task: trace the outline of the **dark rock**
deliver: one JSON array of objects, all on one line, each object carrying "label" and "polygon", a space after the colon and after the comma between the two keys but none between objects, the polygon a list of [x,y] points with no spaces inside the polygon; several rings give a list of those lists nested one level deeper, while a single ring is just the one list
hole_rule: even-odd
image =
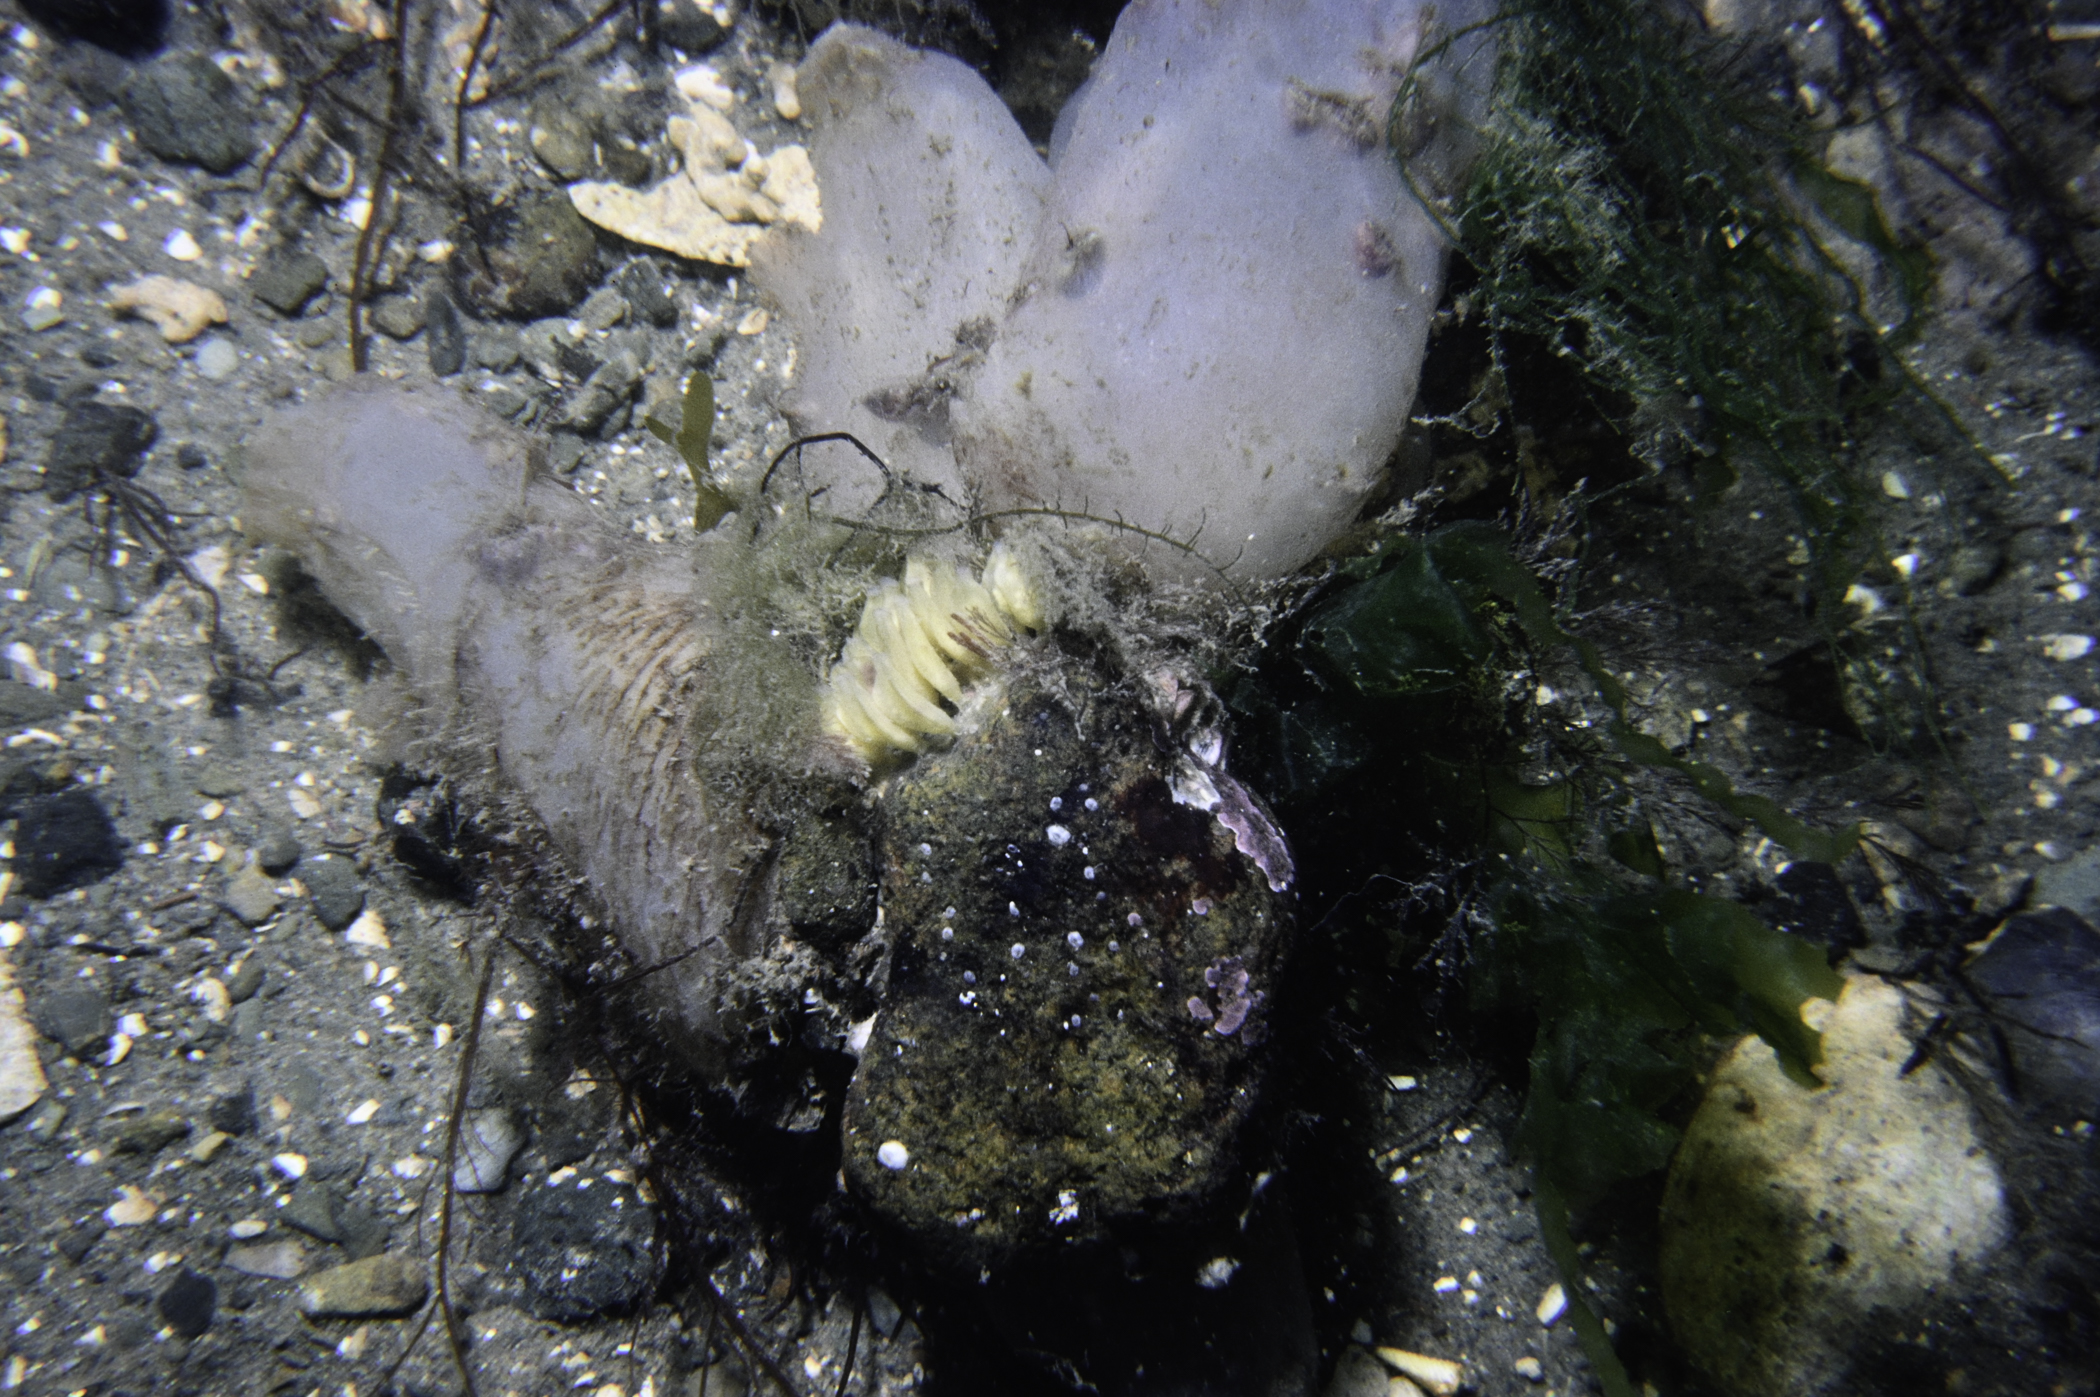
[{"label": "dark rock", "polygon": [[614,181],[634,187],[642,186],[650,181],[655,171],[647,155],[628,142],[625,137],[616,137],[602,142],[598,149],[601,170]]},{"label": "dark rock", "polygon": [[2027,1101],[2089,1118],[2100,1101],[2100,932],[2068,909],[2054,908],[2013,917],[1998,930],[1967,969],[1967,980],[1984,998],[2010,1049],[2016,1089]]},{"label": "dark rock", "polygon": [[382,298],[371,308],[370,319],[373,326],[393,339],[406,340],[421,332],[426,322],[425,309],[420,299],[410,295],[395,295]]},{"label": "dark rock", "polygon": [[12,728],[45,722],[72,711],[77,706],[57,692],[10,680],[0,680],[0,726]]},{"label": "dark rock", "polygon": [[631,349],[621,349],[599,365],[565,407],[559,424],[583,434],[601,430],[616,411],[631,400],[643,378],[643,365],[639,356]]},{"label": "dark rock", "polygon": [[1769,924],[1779,930],[1801,937],[1836,953],[1866,944],[1864,927],[1841,878],[1830,864],[1796,859],[1776,877],[1776,894],[1757,908]]},{"label": "dark rock", "polygon": [[37,21],[63,37],[82,40],[103,50],[135,57],[150,53],[162,44],[170,16],[166,0],[23,0],[22,9]]},{"label": "dark rock", "polygon": [[268,831],[255,849],[257,864],[269,874],[282,875],[298,863],[303,854],[302,848],[289,831],[279,827]]},{"label": "dark rock", "polygon": [[252,955],[241,962],[239,968],[230,975],[225,982],[231,1002],[238,1005],[253,999],[263,986],[266,976],[266,970],[258,957]]},{"label": "dark rock", "polygon": [[565,97],[549,97],[536,104],[528,118],[528,142],[535,155],[549,171],[565,182],[580,180],[591,172],[595,161],[595,133],[588,117],[575,109],[572,101]]},{"label": "dark rock", "polygon": [[142,457],[158,437],[158,424],[153,415],[141,409],[89,400],[71,406],[53,438],[46,459],[45,491],[54,502],[63,502],[90,484],[97,474],[133,479],[139,472]]},{"label": "dark rock", "polygon": [[720,46],[729,31],[695,0],[664,0],[656,6],[656,34],[661,41],[689,55],[705,54]]},{"label": "dark rock", "polygon": [[299,876],[309,890],[316,915],[330,931],[343,931],[357,916],[364,906],[364,892],[359,884],[354,866],[347,859],[325,855],[303,865]]},{"label": "dark rock", "polygon": [[129,1120],[120,1126],[112,1140],[112,1153],[152,1156],[170,1144],[189,1135],[192,1128],[187,1119],[176,1111],[158,1111]]},{"label": "dark rock", "polygon": [[326,265],[318,256],[304,250],[281,246],[269,255],[249,280],[249,289],[257,300],[288,317],[298,317],[310,300],[325,287],[329,274]]},{"label": "dark rock", "polygon": [[336,1244],[344,1240],[345,1233],[337,1215],[343,1202],[328,1186],[309,1183],[299,1188],[277,1216],[283,1223],[320,1241]]},{"label": "dark rock", "polygon": [[485,409],[498,416],[514,420],[518,418],[531,406],[533,398],[512,385],[500,382],[491,385],[479,395]]},{"label": "dark rock", "polygon": [[1240,1167],[1238,1150],[1268,1066],[1264,1042],[1292,922],[1290,899],[1275,888],[1291,876],[1280,836],[1231,777],[1213,770],[1215,815],[1178,800],[1149,712],[1076,674],[1058,685],[1013,683],[1000,713],[951,749],[894,777],[879,856],[886,930],[898,937],[883,1014],[851,1081],[843,1115],[845,1178],[878,1216],[970,1274],[1034,1251],[1106,1239],[1135,1224],[1178,1229],[1198,1224]]},{"label": "dark rock", "polygon": [[485,315],[529,319],[563,313],[583,298],[593,284],[597,249],[596,234],[563,193],[523,200],[483,238],[488,274],[470,273],[464,288],[469,298]]},{"label": "dark rock", "polygon": [[94,793],[81,788],[27,801],[21,809],[13,866],[24,892],[31,897],[44,897],[98,880],[120,868],[124,851],[113,821]]},{"label": "dark rock", "polygon": [[59,1252],[75,1264],[79,1264],[97,1244],[108,1229],[97,1219],[72,1228],[60,1236],[55,1245]]},{"label": "dark rock", "polygon": [[253,1131],[257,1123],[255,1098],[252,1086],[245,1086],[240,1090],[216,1098],[209,1107],[208,1118],[213,1129],[235,1136],[243,1136]]},{"label": "dark rock", "polygon": [[199,166],[215,174],[227,174],[246,162],[257,148],[246,104],[231,79],[203,54],[185,52],[166,55],[139,68],[123,88],[120,101],[140,145],[166,161]]},{"label": "dark rock", "polygon": [[465,366],[467,354],[467,328],[465,320],[449,297],[441,291],[433,291],[428,298],[426,320],[429,336],[426,342],[428,362],[434,376],[444,377],[459,373]]},{"label": "dark rock", "polygon": [[304,1062],[295,1060],[280,1067],[276,1084],[278,1092],[283,1095],[297,1113],[303,1116],[310,1113],[320,1104],[326,1089],[318,1073]]},{"label": "dark rock", "polygon": [[390,1239],[390,1229],[384,1221],[352,1203],[345,1202],[336,1211],[336,1222],[342,1234],[341,1244],[354,1261],[385,1253]]},{"label": "dark rock", "polygon": [[211,458],[205,448],[194,442],[179,445],[176,454],[176,460],[179,467],[185,470],[200,470],[210,465]]},{"label": "dark rock", "polygon": [[471,337],[471,351],[474,363],[495,372],[506,372],[517,364],[521,355],[520,338],[517,332],[507,327],[488,327],[480,330]]},{"label": "dark rock", "polygon": [[96,339],[81,348],[79,356],[84,363],[93,368],[104,369],[112,368],[124,361],[124,355],[118,347],[105,340]]},{"label": "dark rock", "polygon": [[630,1306],[643,1297],[655,1278],[650,1243],[654,1225],[649,1209],[632,1189],[600,1178],[583,1189],[570,1184],[535,1187],[522,1198],[513,1223],[513,1263],[526,1288],[529,1308],[542,1318],[571,1322]]},{"label": "dark rock", "polygon": [[162,1319],[181,1336],[192,1339],[200,1337],[211,1327],[215,1314],[217,1299],[217,1285],[212,1279],[186,1266],[179,1269],[157,1298],[156,1307]]},{"label": "dark rock", "polygon": [[628,265],[614,281],[635,315],[659,329],[675,326],[679,316],[679,306],[671,291],[672,282],[654,261],[643,257]]}]

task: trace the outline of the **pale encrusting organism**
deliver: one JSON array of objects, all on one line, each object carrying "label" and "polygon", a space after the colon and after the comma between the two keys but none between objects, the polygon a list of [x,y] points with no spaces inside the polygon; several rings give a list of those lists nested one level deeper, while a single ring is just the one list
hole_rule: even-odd
[{"label": "pale encrusting organism", "polygon": [[926,739],[951,737],[957,730],[956,712],[965,702],[965,684],[990,675],[1018,627],[1032,630],[1042,626],[1042,606],[1010,550],[995,547],[980,579],[948,563],[915,555],[907,559],[902,583],[884,579],[866,603],[859,625],[827,677],[824,698],[825,732],[848,743],[865,761],[879,762],[888,754],[924,751]]},{"label": "pale encrusting organism", "polygon": [[[800,82],[825,209],[822,233],[787,236],[754,267],[797,336],[796,417],[811,430],[860,434],[885,464],[836,469],[814,453],[778,476],[720,481],[736,508],[684,553],[622,535],[540,465],[528,441],[438,390],[356,385],[282,416],[252,444],[247,516],[256,534],[298,550],[329,597],[384,646],[413,694],[417,759],[461,774],[537,828],[615,927],[667,1043],[717,1082],[803,1042],[861,1056],[846,1109],[845,1177],[892,1223],[969,1266],[1209,1208],[1236,1167],[1238,1135],[1259,1101],[1268,997],[1289,945],[1292,872],[1284,838],[1226,769],[1226,732],[1189,647],[1223,633],[1220,581],[1286,574],[1351,524],[1402,429],[1441,276],[1434,222],[1409,199],[1384,143],[1384,114],[1412,60],[1456,32],[1457,11],[1403,0],[1163,0],[1130,6],[1044,161],[974,71],[847,25],[817,42]],[[1453,103],[1484,87],[1486,58],[1471,41],[1450,47]],[[1191,582],[1175,630],[1147,631],[1161,588]],[[1024,1078],[1047,1104],[1015,1117],[1008,1089]],[[1207,1028],[1185,1006],[1215,990],[1221,1015]],[[901,1171],[876,1159],[891,1140],[910,1150]]]}]

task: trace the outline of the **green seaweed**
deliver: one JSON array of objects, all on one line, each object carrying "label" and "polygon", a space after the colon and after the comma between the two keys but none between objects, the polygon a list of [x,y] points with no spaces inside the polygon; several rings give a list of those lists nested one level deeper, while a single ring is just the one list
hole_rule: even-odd
[{"label": "green seaweed", "polygon": [[716,413],[712,380],[705,373],[695,372],[688,378],[681,404],[681,423],[676,430],[652,415],[643,423],[651,433],[679,452],[696,490],[694,529],[704,533],[737,507],[736,498],[713,480],[708,461]]}]

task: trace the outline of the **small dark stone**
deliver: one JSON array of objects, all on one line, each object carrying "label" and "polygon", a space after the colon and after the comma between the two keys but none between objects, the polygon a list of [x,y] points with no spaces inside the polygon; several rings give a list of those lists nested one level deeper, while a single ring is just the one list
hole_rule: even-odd
[{"label": "small dark stone", "polygon": [[2004,1033],[2023,1101],[2087,1115],[2100,1091],[2100,933],[2073,911],[2057,907],[2015,916],[1994,933],[1966,971],[1967,981],[1983,996],[1994,1026]]},{"label": "small dark stone", "polygon": [[240,795],[246,790],[246,782],[228,767],[214,763],[198,769],[194,778],[194,787],[197,792],[209,797],[225,799]]},{"label": "small dark stone", "polygon": [[680,308],[670,289],[670,280],[652,259],[643,258],[628,265],[615,280],[615,284],[627,301],[632,312],[657,328],[668,328],[677,323]]},{"label": "small dark stone", "polygon": [[169,18],[167,0],[23,0],[23,9],[36,20],[63,37],[83,40],[102,49],[129,56],[140,56],[156,50],[163,41]]},{"label": "small dark stone", "polygon": [[89,400],[71,406],[52,440],[46,459],[45,491],[54,502],[63,502],[90,484],[97,473],[128,479],[137,476],[143,455],[158,437],[158,424],[152,414],[137,408]]},{"label": "small dark stone", "polygon": [[578,303],[593,285],[597,251],[596,234],[563,193],[524,200],[483,242],[488,276],[470,275],[465,287],[471,300],[488,315],[527,319],[559,314]]},{"label": "small dark stone", "polygon": [[563,181],[578,181],[590,173],[594,161],[595,132],[587,115],[577,110],[571,100],[551,96],[536,104],[528,118],[527,134],[530,147],[547,169]]},{"label": "small dark stone", "polygon": [[[304,1115],[310,1113],[321,1103],[325,1088],[319,1074],[303,1061],[295,1060],[281,1067],[276,1084],[278,1092],[284,1096],[297,1114]],[[313,1168],[318,1172],[319,1164]]]},{"label": "small dark stone", "polygon": [[655,1277],[649,1244],[654,1225],[650,1209],[633,1190],[601,1179],[585,1190],[563,1184],[530,1189],[521,1202],[513,1224],[513,1262],[524,1282],[532,1311],[543,1318],[572,1322],[631,1305],[645,1293]]},{"label": "small dark stone", "polygon": [[255,1099],[252,1086],[245,1086],[240,1090],[216,1098],[209,1107],[208,1118],[213,1128],[228,1135],[243,1136],[253,1131],[257,1123]]},{"label": "small dark stone", "polygon": [[426,348],[431,372],[438,377],[447,377],[458,373],[464,368],[467,354],[467,333],[466,322],[450,298],[442,292],[433,291],[427,300],[426,318],[428,333]]},{"label": "small dark stone", "polygon": [[281,246],[268,256],[249,280],[249,289],[256,299],[287,317],[298,317],[310,300],[325,287],[329,275],[326,263],[309,251]]},{"label": "small dark stone", "polygon": [[55,1244],[58,1251],[74,1264],[79,1264],[97,1244],[107,1229],[100,1221],[90,1221],[75,1227],[63,1234]]},{"label": "small dark stone", "polygon": [[109,1003],[101,989],[91,982],[75,980],[62,983],[38,999],[33,1010],[34,1024],[45,1036],[61,1044],[76,1058],[85,1058],[102,1050],[113,1031],[113,1017]]},{"label": "small dark stone", "polygon": [[281,875],[297,864],[303,855],[303,851],[297,840],[286,830],[280,827],[268,831],[255,850],[257,864],[271,875]]},{"label": "small dark stone", "polygon": [[240,967],[231,974],[225,982],[231,1002],[237,1005],[251,1000],[261,989],[266,977],[266,971],[259,958],[252,955],[241,962]]},{"label": "small dark stone", "polygon": [[1830,864],[1796,859],[1776,877],[1776,894],[1763,908],[1767,921],[1777,929],[1819,944],[1834,953],[1866,944],[1864,927],[1841,878]]},{"label": "small dark stone", "polygon": [[421,332],[425,323],[425,311],[422,303],[418,298],[408,295],[396,295],[382,298],[371,309],[370,318],[373,326],[393,339],[406,340]]},{"label": "small dark stone", "polygon": [[325,855],[306,864],[301,871],[301,880],[309,889],[316,915],[330,931],[340,931],[349,925],[364,907],[364,892],[358,882],[354,866],[346,859]]},{"label": "small dark stone", "polygon": [[120,1127],[112,1140],[112,1152],[119,1154],[137,1154],[151,1157],[170,1144],[190,1134],[191,1124],[177,1111],[159,1111],[129,1120]]},{"label": "small dark stone", "polygon": [[506,372],[518,363],[521,356],[520,337],[516,331],[507,327],[485,327],[472,336],[470,348],[475,365],[497,372]]},{"label": "small dark stone", "polygon": [[97,339],[89,341],[80,351],[79,356],[83,363],[95,368],[109,368],[123,362],[124,356],[117,347],[104,340]]},{"label": "small dark stone", "polygon": [[657,5],[656,31],[660,40],[689,55],[705,54],[720,46],[729,31],[695,0],[668,0]]},{"label": "small dark stone", "polygon": [[119,99],[140,145],[166,161],[199,166],[215,174],[226,174],[244,164],[255,151],[255,138],[247,114],[249,107],[230,78],[203,54],[175,53],[154,60],[137,70],[125,86]]},{"label": "small dark stone", "polygon": [[24,892],[31,897],[45,897],[99,880],[121,867],[124,852],[115,825],[95,793],[80,788],[26,801],[21,810],[13,866]]},{"label": "small dark stone", "polygon": [[73,706],[57,692],[10,680],[0,680],[0,725],[12,728],[47,721],[71,711]]},{"label": "small dark stone", "polygon": [[209,1278],[184,1265],[161,1292],[156,1303],[158,1312],[168,1325],[185,1338],[195,1339],[208,1331],[214,1319],[217,1299],[217,1285]]},{"label": "small dark stone", "polygon": [[385,1253],[390,1237],[390,1229],[385,1222],[352,1202],[341,1202],[336,1211],[336,1222],[341,1234],[341,1244],[353,1261]]},{"label": "small dark stone", "polygon": [[177,447],[176,460],[179,467],[185,470],[196,470],[206,468],[210,463],[210,457],[205,448],[193,441]]},{"label": "small dark stone", "polygon": [[287,1225],[322,1242],[338,1243],[344,1240],[345,1233],[338,1216],[342,1203],[333,1190],[324,1185],[308,1184],[299,1188],[277,1216]]}]

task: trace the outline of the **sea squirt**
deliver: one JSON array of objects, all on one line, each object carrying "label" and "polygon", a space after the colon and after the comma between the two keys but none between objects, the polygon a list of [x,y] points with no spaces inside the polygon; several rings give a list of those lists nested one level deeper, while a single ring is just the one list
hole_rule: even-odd
[{"label": "sea squirt", "polygon": [[[1281,836],[1222,769],[1214,707],[1130,674],[1110,646],[1061,644],[1010,554],[993,552],[981,584],[947,561],[905,560],[903,590],[970,599],[1008,619],[983,702],[956,712],[947,743],[868,789],[872,850],[809,859],[796,851],[817,829],[752,803],[751,788],[715,779],[693,716],[711,697],[803,707],[801,748],[771,753],[787,781],[850,756],[820,725],[817,667],[760,698],[738,678],[736,629],[718,612],[736,552],[725,528],[680,551],[623,536],[539,463],[535,444],[444,390],[359,383],[277,416],[252,442],[245,482],[250,533],[296,550],[327,596],[386,650],[414,697],[412,757],[458,776],[544,834],[551,878],[581,878],[637,967],[664,1040],[709,1081],[749,1068],[749,984],[768,975],[800,1019],[756,1035],[788,1058],[814,1034],[860,1056],[845,1102],[846,1176],[878,1213],[956,1264],[992,1268],[1030,1249],[1198,1215],[1232,1176],[1264,1068],[1262,991],[1275,980],[1291,930],[1288,857]],[[1230,1035],[1191,1022],[1183,1006],[1228,957],[1253,981]],[[827,864],[877,870],[882,899],[805,916],[807,870]],[[852,569],[878,608],[900,585]],[[902,643],[880,625],[858,636],[861,651]],[[893,1141],[909,1152],[903,1169],[881,1161]]]}]

